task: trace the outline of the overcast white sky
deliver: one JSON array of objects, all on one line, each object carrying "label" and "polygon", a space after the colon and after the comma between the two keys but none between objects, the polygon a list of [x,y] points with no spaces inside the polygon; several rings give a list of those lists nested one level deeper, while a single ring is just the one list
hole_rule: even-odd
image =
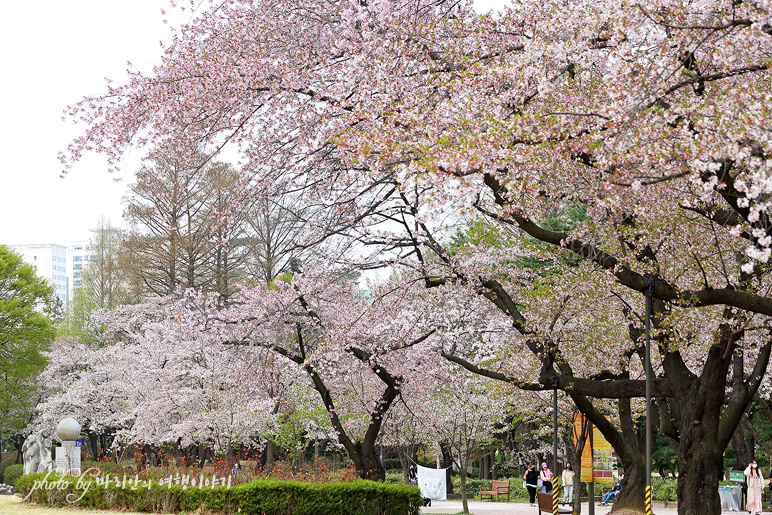
[{"label": "overcast white sky", "polygon": [[[136,156],[119,177],[107,173],[101,156],[87,156],[64,179],[60,178],[62,167],[56,156],[82,129],[61,120],[63,110],[78,99],[105,91],[105,77],[120,81],[125,79],[128,60],[141,71],[149,72],[161,54],[160,41],[170,41],[170,26],[164,25],[160,9],[166,6],[166,0],[136,0],[119,2],[106,0],[41,0],[36,2],[18,1],[4,2],[0,26],[0,46],[3,56],[3,78],[0,82],[0,103],[2,110],[0,125],[0,244],[53,243],[68,245],[72,241],[87,239],[101,217],[121,226],[122,198],[140,157]],[[505,0],[475,0],[476,9],[484,12],[504,4]]]}]

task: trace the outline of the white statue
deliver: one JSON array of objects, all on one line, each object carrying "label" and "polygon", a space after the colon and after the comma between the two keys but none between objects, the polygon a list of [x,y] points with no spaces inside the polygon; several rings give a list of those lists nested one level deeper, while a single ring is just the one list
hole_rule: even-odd
[{"label": "white statue", "polygon": [[51,438],[45,433],[40,432],[30,435],[25,441],[22,447],[24,462],[24,475],[28,474],[47,471],[52,469],[51,443]]}]

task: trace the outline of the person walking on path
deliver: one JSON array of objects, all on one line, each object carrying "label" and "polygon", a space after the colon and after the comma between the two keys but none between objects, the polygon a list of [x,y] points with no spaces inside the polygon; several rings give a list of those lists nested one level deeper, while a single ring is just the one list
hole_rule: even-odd
[{"label": "person walking on path", "polygon": [[547,463],[543,461],[542,465],[542,469],[540,473],[540,478],[542,481],[542,492],[547,493],[552,493],[552,474],[551,470],[547,467]]},{"label": "person walking on path", "polygon": [[747,500],[746,509],[751,513],[755,515],[760,514],[762,510],[763,477],[760,470],[758,468],[755,460],[748,465],[744,472],[748,486],[747,489]]},{"label": "person walking on path", "polygon": [[562,482],[564,490],[562,501],[565,503],[573,503],[573,494],[574,472],[570,463],[567,463],[565,468],[562,473]]},{"label": "person walking on path", "polygon": [[536,465],[533,463],[531,463],[528,468],[523,478],[525,482],[529,495],[529,499],[531,507],[535,506],[535,499],[537,488],[537,484],[539,477],[539,473],[536,469]]}]

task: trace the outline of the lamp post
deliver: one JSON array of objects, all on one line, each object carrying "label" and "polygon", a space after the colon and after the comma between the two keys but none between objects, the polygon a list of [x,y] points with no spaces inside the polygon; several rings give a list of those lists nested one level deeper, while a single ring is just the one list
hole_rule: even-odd
[{"label": "lamp post", "polygon": [[558,441],[558,416],[557,418],[558,406],[557,401],[558,383],[559,375],[556,374],[553,378],[553,458],[553,470],[557,470],[557,463]]},{"label": "lamp post", "polygon": [[644,365],[645,369],[646,411],[645,429],[646,433],[646,480],[645,497],[644,502],[646,515],[652,515],[651,500],[651,485],[652,451],[651,416],[651,381],[653,375],[651,365],[651,359],[650,324],[652,309],[652,296],[655,286],[655,281],[653,276],[648,275],[646,278],[645,299],[645,361]]},{"label": "lamp post", "polygon": [[589,515],[595,515],[595,501],[594,476],[593,449],[594,442],[593,441],[594,433],[594,429],[593,424],[589,421],[589,429],[588,433],[590,449],[590,475],[589,490],[588,494],[589,498]]}]

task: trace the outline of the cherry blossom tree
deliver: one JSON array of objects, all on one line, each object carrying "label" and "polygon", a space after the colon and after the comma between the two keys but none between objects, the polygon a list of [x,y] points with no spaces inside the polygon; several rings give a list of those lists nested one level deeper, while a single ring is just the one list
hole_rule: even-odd
[{"label": "cherry blossom tree", "polygon": [[419,418],[436,441],[445,444],[451,452],[453,463],[459,471],[463,511],[469,513],[466,485],[467,471],[476,452],[492,439],[495,426],[501,423],[506,413],[505,407],[508,397],[485,384],[480,377],[451,368],[436,366],[431,373],[431,379],[439,386],[427,392],[432,397],[416,404]]},{"label": "cherry blossom tree", "polygon": [[269,351],[275,367],[288,367],[303,375],[309,381],[327,412],[337,441],[346,451],[362,477],[383,480],[384,470],[374,451],[385,416],[402,389],[404,358],[403,352],[421,344],[431,337],[435,331],[425,329],[422,313],[410,302],[417,292],[399,289],[391,293],[388,288],[373,289],[367,298],[345,277],[319,266],[320,273],[303,275],[289,282],[277,281],[274,289],[246,288],[228,306],[222,307],[210,296],[190,293],[186,301],[186,311],[181,314],[182,329],[197,339],[199,334],[230,347]]},{"label": "cherry blossom tree", "polygon": [[[582,261],[583,276],[600,289],[580,306],[619,298],[616,330],[629,324],[639,332],[642,295],[653,277],[658,406],[665,433],[679,442],[679,513],[718,513],[717,464],[764,374],[770,350],[765,318],[772,314],[766,269],[772,243],[768,221],[769,79],[770,24],[767,4],[644,2],[634,5],[611,2],[514,2],[502,17],[478,16],[461,3],[426,0],[356,3],[245,1],[213,6],[182,29],[152,74],[133,73],[131,82],[74,106],[69,114],[89,126],[63,157],[68,166],[86,151],[102,151],[116,167],[125,148],[173,140],[181,148],[215,152],[230,145],[239,148],[259,190],[294,188],[329,210],[307,221],[310,239],[346,236],[373,249],[370,263],[402,261],[424,272],[427,286],[455,282],[492,301],[538,361],[539,379],[531,388],[547,388],[554,375],[589,416],[592,397],[633,398],[643,395],[639,369],[608,371],[582,368],[563,357],[588,346],[561,344],[552,336],[552,316],[566,301],[548,296],[550,310],[518,306],[528,294],[512,280],[520,272],[510,266],[507,274],[477,273],[478,263],[458,260],[442,244],[449,206],[461,217],[477,212],[543,243],[552,253]],[[588,219],[565,230],[546,226],[547,213],[576,204],[586,206]],[[741,348],[754,357],[754,367],[726,380]],[[616,357],[640,349],[640,336],[614,339]]]},{"label": "cherry blossom tree", "polygon": [[203,337],[188,340],[180,333],[173,309],[175,304],[166,297],[139,305],[125,306],[101,314],[95,322],[106,326],[97,346],[87,346],[74,341],[60,341],[51,354],[51,364],[40,380],[49,387],[49,396],[38,408],[41,415],[37,425],[52,427],[64,416],[75,416],[91,438],[111,428],[121,444],[161,445],[167,443],[183,447],[202,443],[216,452],[227,454],[237,445],[260,447],[272,413],[272,401],[263,394],[267,381],[264,375],[263,358],[260,354],[215,344]]}]

